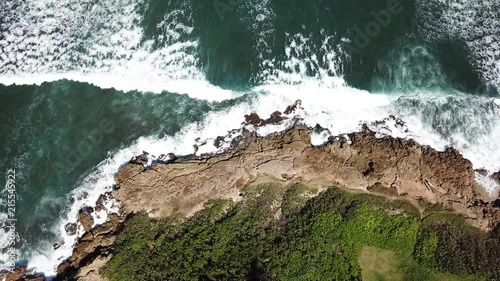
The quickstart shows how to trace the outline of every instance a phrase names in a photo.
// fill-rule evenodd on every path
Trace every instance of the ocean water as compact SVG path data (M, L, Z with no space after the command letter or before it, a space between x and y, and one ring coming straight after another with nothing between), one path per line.
M16 236L17 262L49 275L53 274L58 263L70 255L75 238L65 235L63 224L76 221L78 209L93 202L113 185L113 177L121 165L144 150L156 155L172 152L180 155L193 153L195 138L214 138L240 126L244 115L254 111L264 116L301 99L304 110L298 114L309 125L320 124L334 134L356 131L361 123L379 120L395 115L405 121L409 131L385 130L384 134L410 138L440 150L452 145L473 162L475 168L485 168L492 172L500 170L500 2L496 0L475 1L455 0L355 0L351 1L241 0L188 1L174 0L3 0L0 4L0 168L6 175L9 168L16 171ZM0 229L0 269L8 266L9 229ZM0 225L7 220L7 183L0 194ZM478 180L488 192L495 194L500 187L477 174ZM260 132L266 134L281 128L273 127ZM53 243L61 244L55 251Z

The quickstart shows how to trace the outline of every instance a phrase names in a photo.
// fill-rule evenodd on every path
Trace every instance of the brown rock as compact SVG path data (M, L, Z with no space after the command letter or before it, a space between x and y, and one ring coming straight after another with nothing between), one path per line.
M44 276L37 274L32 274L28 273L26 267L18 267L13 271L7 274L5 281L10 281L42 281L46 280Z
M483 168L479 169L475 169L474 171L479 174L483 176L487 176L488 174L488 170L487 170Z
M20 280L25 276L27 272L27 268L25 267L16 267L14 271L10 272L7 276L6 280L9 281L15 281Z
M95 212L100 212L101 210L105 210L105 208L104 204L107 200L107 196L105 194L101 194L98 198L96 202Z
M129 163L134 164L143 165L143 166L147 165L148 161L149 161L149 157L147 156L150 154L144 151L143 150L143 154L133 157L129 162Z
M272 113L270 117L267 119L262 121L260 125L261 126L267 125L270 124L278 124L286 118L282 117L282 113L278 111L277 111L273 113Z
M404 198L416 204L422 199L434 204L439 204L473 219L470 223L485 230L490 230L495 221L500 220L495 211L486 210L491 216L482 215L485 206L471 206L478 197L471 162L465 159L456 149L448 148L444 153L419 144L412 140L389 138L376 138L372 133L355 133L347 135L353 144L346 144L342 136L321 147L313 147L310 142L312 129L298 125L290 130L265 137L261 137L246 131L234 141L231 148L224 153L201 159L195 156L186 157L172 164L166 165L159 164L154 166L152 171L145 171L139 167L131 165L124 167L115 178L121 189L114 194L128 213L145 211L156 217L168 216L174 212L181 212L188 216L200 209L207 200L237 198L241 190L262 176L270 177L282 181L282 174L294 175L293 179L305 181L322 181L327 186L335 186L367 192L375 185L387 189L388 193Z
M75 235L77 230L77 224L75 223L67 223L64 228L65 228L66 234L69 236Z
M108 222L107 222L95 228L92 233L86 232L79 240L73 252L72 256L60 265L57 270L57 279L64 280L73 280L79 269L96 259L102 256L106 256L110 246L112 246L115 240L115 234L120 231L127 216L128 215L120 216L114 214L110 214Z
M263 120L259 117L259 115L255 113L251 113L250 115L245 115L245 124L250 125L252 125L259 126Z
M174 153L168 153L167 156L168 160L170 161L174 161L178 158L177 157Z
M214 141L214 145L216 148L220 148L222 144L223 143L225 138L222 136L218 136Z
M258 114L254 113L252 113L249 115L245 115L245 122L242 124L250 125L254 125L255 127L259 127L271 124L278 124L286 118L282 116L282 114L280 111L276 111L272 113L268 119L261 119Z
M79 214L79 216L78 220L86 232L88 232L91 230L94 223L94 220L90 213L86 210L81 210Z

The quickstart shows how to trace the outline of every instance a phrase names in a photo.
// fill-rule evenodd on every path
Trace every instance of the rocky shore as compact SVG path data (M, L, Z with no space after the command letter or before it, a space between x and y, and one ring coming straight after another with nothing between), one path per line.
M255 114L247 115L244 125L256 127L288 121L295 123L288 130L263 137L258 135L255 130L243 129L240 135L228 141L228 148L221 153L180 157L170 154L148 166L149 156L146 152L130 161L116 176L116 188L110 195L121 204L120 214L109 215L109 221L93 229L87 211L80 213L80 224L87 230L76 245L72 256L59 266L57 280L107 280L99 276L99 270L110 258L112 246L118 233L131 213L146 212L149 216L159 218L177 214L188 217L201 210L207 201L213 199L231 199L236 202L241 200L241 192L247 186L261 182L278 182L288 184L303 182L316 186L321 190L334 186L354 191L407 200L418 208L424 217L426 206L436 205L464 216L469 224L487 232L500 232L500 196L486 193L475 181L475 172L471 163L452 147L440 152L411 140L387 137L381 137L366 124L359 132L338 136L330 136L322 146L312 146L311 138L325 131L322 127L311 128L302 125L291 117L301 103L296 103L282 112L275 112L267 119L262 119ZM29 279L21 268L7 276L7 280L44 280L40 279ZM220 147L228 138L221 136L212 141L215 147ZM397 126L405 126L401 121L391 117Z

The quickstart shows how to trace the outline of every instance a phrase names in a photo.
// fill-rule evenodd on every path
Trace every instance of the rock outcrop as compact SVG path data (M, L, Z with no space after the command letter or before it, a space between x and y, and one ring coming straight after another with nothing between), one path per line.
M95 270L89 270L89 266L94 267L93 263L97 260L107 259L109 255L109 249L113 244L115 240L115 236L121 229L126 218L126 214L121 216L114 214L110 214L107 222L100 226L95 228L90 232L86 232L78 241L74 249L71 257L65 261L58 267L56 280L91 280L84 278L88 274L80 274L85 271L89 274L95 273ZM79 274L81 278L76 278ZM100 279L92 279L96 281Z
M94 220L92 216L91 215L91 211L86 209L82 210L80 210L78 220L86 232L88 232L91 230L94 223ZM93 213L93 208L92 211Z
M478 201L487 202L481 196L474 179L474 172L471 162L463 158L457 150L450 148L443 152L439 152L429 147L420 145L412 140L389 138L378 138L368 128L359 133L348 134L349 142L342 138L331 137L328 143L321 147L313 147L310 142L312 130L300 124L286 131L263 137L247 131L233 141L232 147L225 153L207 158L200 158L196 156L185 157L167 165L159 164L153 165L151 169L146 169L141 165L130 164L122 169L116 177L116 182L120 189L113 194L122 204L124 211L128 213L145 211L154 217L164 217L178 212L188 216L201 209L204 203L211 199L230 199L237 200L242 189L264 177L268 179L293 183L298 181L313 182L326 186L337 186L349 189L372 193L372 186L381 186L387 191L416 204L422 199L430 203L440 205L450 210L464 215L471 224L486 231L492 230L500 220L500 209L493 207L493 202L478 205ZM292 176L283 178L284 174Z
M65 228L66 233L68 236L72 236L76 234L78 226L76 223L67 223L64 228Z
M493 173L491 177L500 183L500 171Z
M298 182L304 182L324 189L332 186L406 200L419 207L423 200L463 215L470 224L486 231L500 232L500 201L486 197L475 182L472 164L453 148L440 152L411 140L386 137L382 137L370 129L386 126L383 121L379 124L364 125L360 132L330 138L322 147L312 146L311 139L314 129L297 124L286 131L263 137L245 129L235 139L219 137L214 140L214 146L218 148L229 139L230 148L219 154L198 156L194 155L178 158L174 154L160 155L157 161L152 161L147 151L133 159L115 175L116 187L112 193L99 197L95 211L101 211L108 196L114 197L121 205L120 215L111 214L107 223L92 229L93 221L88 209L80 213L79 220L86 232L78 241L71 257L59 266L57 280L102 280L97 271L110 257L110 249L129 214L146 211L151 217L164 217L175 213L190 216L201 209L209 199L225 199L240 200L240 193L245 187L262 182L274 181L292 184ZM243 125L257 127L266 124L275 124L291 118L287 116L300 108L300 100L282 112L275 112L267 119L262 119L256 114L246 115ZM404 130L405 124L393 116L387 120ZM70 236L76 234L76 224L67 224L66 230ZM197 140L197 146L206 144ZM317 126L316 130L325 130Z
M27 268L24 266L20 267L18 267L14 270L12 272L4 273L0 273L0 280L11 281L44 281L47 279L42 275L28 272Z

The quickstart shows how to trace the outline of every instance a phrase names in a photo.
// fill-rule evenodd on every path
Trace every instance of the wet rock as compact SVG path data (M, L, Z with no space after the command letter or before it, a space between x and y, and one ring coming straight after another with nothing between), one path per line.
M301 100L297 100L295 103L289 106L287 106L287 107L283 113L287 115L288 115L295 112L299 107L300 109L300 107L302 103L302 101Z
M41 274L37 274L33 275L29 275L24 277L24 280L27 281L44 281L46 280L45 276L44 276Z
M13 271L8 274L6 280L9 281L13 281L22 280L22 278L26 275L27 271L27 268L25 267L18 267Z
M491 177L492 178L499 182L500 184L500 171L493 173Z
M79 214L79 216L78 220L86 232L88 232L91 230L94 223L94 220L90 213L86 210L84 210L82 209Z
M104 204L108 199L106 195L105 194L101 194L98 198L96 202L95 212L99 212L106 209L104 205Z
M149 161L149 153L148 153L144 151L143 150L143 154L134 157L128 162L132 164L137 164L141 165L146 166Z
M252 125L256 127L259 127L271 124L278 124L286 118L282 116L282 114L280 111L276 111L272 113L268 119L261 119L259 115L255 113L251 113L250 115L245 115L245 122L242 124L248 125Z
M70 204L74 204L75 200L75 199L72 195L69 199Z
M22 266L24 267L19 267L17 268L13 271L7 274L6 278L4 279L7 281L43 281L47 279L42 275L38 274L32 274L28 272L26 267Z
M492 206L495 208L500 208L500 199L498 199L492 202Z
M270 124L278 124L286 118L282 117L282 113L278 111L277 111L273 113L272 113L270 117L267 119L262 121L260 125L261 126L267 125Z
M384 135L391 135L394 128L402 132L406 133L410 132L406 124L402 119L398 118L393 115L389 115L389 117L387 117L381 120L378 120L371 122L365 126L367 128L362 128L362 131L367 131L376 132L380 133Z
M321 124L316 124L313 130L315 132L321 132L325 130L327 130L320 125Z
M245 115L245 120L244 124L258 126L262 123L263 120L261 119L257 113L252 113L249 115Z
M61 245L58 243L54 243L53 246L54 251L55 250L59 249Z
M75 247L71 256L57 267L57 280L75 280L74 277L80 268L84 265L104 255L109 255L109 249L113 244L115 240L115 234L122 229L123 223L128 216L127 215L119 216L115 214L110 214L108 222L94 228L93 233L86 232L79 240Z
M169 163L174 161L178 158L177 157L174 153L170 153L166 154L162 154L158 159L160 162L165 163Z
M167 160L170 161L174 161L178 158L177 157L174 153L168 153L167 156Z
M76 234L77 230L77 224L75 223L67 223L64 228L65 228L66 233L68 236L72 236Z
M487 176L488 174L488 170L484 169L485 168L481 168L479 169L475 169L474 171L479 174L483 176Z
M360 133L370 135L375 135L375 132L369 128L369 126L365 123L364 122L361 126Z
M216 148L220 148L224 142L224 139L226 139L222 136L218 136L214 141L214 145Z
M198 151L200 146L206 145L207 144L207 140L201 141L201 137L200 139L199 137L195 139L195 144L193 144L193 145L195 152L194 151L195 155Z

